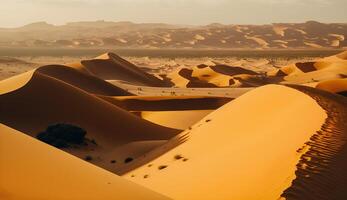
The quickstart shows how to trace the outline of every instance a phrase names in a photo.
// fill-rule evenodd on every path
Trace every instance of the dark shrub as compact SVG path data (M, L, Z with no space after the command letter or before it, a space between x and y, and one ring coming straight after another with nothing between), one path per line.
M83 129L79 127L73 125L65 124L57 124L49 126L46 130L46 131L42 132L37 135L37 138L42 141L58 148L65 148L70 146L70 144L83 144L85 139L86 131Z
M132 159L134 158L129 157L125 159L124 162L124 163L128 163L134 160Z

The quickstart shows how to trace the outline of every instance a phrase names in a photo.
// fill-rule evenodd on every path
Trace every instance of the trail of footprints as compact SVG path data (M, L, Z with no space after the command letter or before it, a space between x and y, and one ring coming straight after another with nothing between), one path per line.
M181 155L183 154L176 154L173 158L174 161L179 161L179 160L183 162L187 162L189 159L184 157L184 156ZM160 165L156 168L158 168L158 170L163 170L168 167L170 166L166 165ZM185 135L182 136L184 140L187 140L189 136L188 136L190 132L191 131L187 131L185 134ZM206 123L208 123L212 121L212 119L206 119L205 122ZM144 176L143 174L143 178L149 178L149 174L145 174ZM155 165L152 163L150 164L148 164L147 167L152 167ZM199 127L203 125L204 123L199 123L201 124L197 124L196 127ZM192 130L193 128L194 127L189 127L188 130ZM134 174L132 174L131 177L136 177L136 175Z
M179 161L179 160L183 162L185 162L189 160L190 159L186 158L180 154L178 154L173 157L174 161ZM159 170L163 170L167 168L168 167L170 166L168 165L158 165L157 168ZM144 176L143 174L143 178L145 178L145 179L150 177L150 175L149 174L145 174ZM152 163L150 164L148 164L147 167L152 167L156 166ZM132 174L131 177L136 177L136 175L134 174Z

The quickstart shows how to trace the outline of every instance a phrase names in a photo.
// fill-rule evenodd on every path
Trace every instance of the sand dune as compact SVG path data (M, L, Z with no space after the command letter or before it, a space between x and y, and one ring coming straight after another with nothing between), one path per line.
M270 85L259 88L244 95L212 113L193 126L191 130L187 130L158 149L146 155L141 162L149 164L129 172L125 175L128 179L175 199L278 199L284 190L288 188L295 177L296 165L305 150L300 151L315 133L320 130L327 116L324 110L310 97L296 90L282 86ZM175 147L170 144L185 135L186 139L181 145ZM166 148L172 148L164 155L156 154ZM311 123L306 123L309 117Z
M317 84L316 88L324 90L329 92L341 94L347 96L347 78L343 79L339 79L324 81Z
M90 75L82 72L73 68L61 65L49 65L47 66L43 66L37 69L37 73L38 72L50 77L55 78L85 91L89 93L104 95L116 96L131 95L122 89L115 86L95 76Z
M305 93L317 101L321 107L325 110L328 116L320 131L311 137L309 142L305 144L309 147L301 158L297 166L296 177L289 188L286 189L282 195L283 198L304 199L347 199L347 194L343 191L346 186L347 174L345 173L346 163L346 152L347 110L347 102L346 98L327 92L307 87L299 86L291 86Z
M344 76L347 76L347 60L343 59L347 52L343 52L343 53L333 56L321 59L314 62L295 63L288 66L282 67L280 69L266 73L270 77L276 76L281 77L284 79L280 83L287 84L303 84L324 81L334 79L344 78Z
M2 81L0 81L0 95L6 94L16 90L26 85L30 80L35 72L35 70L31 70L31 71L25 73L9 78Z
M110 163L109 158L103 157L103 152L111 150L121 145L125 145L132 142L137 141L167 140L176 134L178 130L163 127L142 119L122 109L80 89L57 79L51 77L39 72L35 72L28 83L24 86L18 89L0 96L0 113L7 113L0 116L0 122L35 137L40 132L44 130L49 125L57 123L67 123L77 125L84 128L88 133L86 138L93 139L97 142L97 146L85 147L81 147L81 149L67 149L65 150L81 158L91 155L98 158L92 162L111 171L117 170ZM119 160L124 160L125 158L117 156L115 152L113 156ZM125 164L121 162L120 165Z
M112 53L108 53L91 60L85 60L81 61L82 66L94 75L102 79L107 80L119 80L132 83L137 85L160 86L164 86L165 84L163 81L143 71L139 68L133 64Z
M150 200L155 199L168 199L168 198L125 180L122 178L61 151L38 141L10 128L0 124L0 185L0 199L5 200L14 200L19 199L23 200L44 199L56 200L73 199L146 199Z
M175 48L180 49L194 48L199 49L268 49L287 49L342 48L346 47L347 23L333 23L329 24L312 21L308 21L304 23L283 23L259 25L235 25L211 24L203 26L179 25L157 24L150 23L144 24L138 24L130 22L117 22L91 21L89 22L79 22L69 23L65 25L57 26L42 22L31 24L18 28L4 29L0 28L0 34L2 38L1 46L22 47L39 47L68 48L102 48L106 49L123 48L148 49L171 49ZM279 39L284 42L278 43Z
M347 51L337 55L309 62L297 62L266 73L256 69L272 62L265 59L251 63L243 61L236 66L231 62L221 63L209 60L210 63L185 65L174 70L162 70L152 74L114 54L107 53L94 59L63 65L45 65L36 69L0 82L0 163L0 190L0 199L168 199L218 199L346 199L346 183L347 99L341 95L347 95ZM64 152L33 139L48 126L57 123L66 123L81 127L87 131L85 144L62 148ZM281 38L291 34L293 27L281 25L276 29L269 28ZM209 35L218 34L219 29L207 34L195 34L195 43L209 42ZM247 32L248 27L234 27L240 32ZM310 35L310 29L299 27L304 33ZM181 66L175 61L169 65ZM275 82L279 85L265 85ZM304 34L296 30L294 34ZM174 40L173 36L164 36Z
M248 75L254 75L254 76L258 75L256 72L239 67L235 67L231 66L218 64L209 66L204 64L202 64L190 69L186 68L182 68L177 70L171 74L167 76L176 86L181 87L225 87L234 86L241 87L243 86L240 80L247 79Z

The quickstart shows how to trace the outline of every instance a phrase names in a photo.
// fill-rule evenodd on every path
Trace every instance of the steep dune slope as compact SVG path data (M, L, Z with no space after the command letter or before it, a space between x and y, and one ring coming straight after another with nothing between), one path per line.
M159 138L169 138L174 131L163 128L144 121L113 105L108 103L77 88L71 86L63 82L40 73L35 72L33 76L25 86L19 89L0 96L1 108L1 112L7 114L0 117L1 121L25 132L36 133L50 124L58 122L68 122L77 124L100 137L108 133L128 132L126 136L119 134L113 134L113 136L123 138L144 139L148 137ZM123 141L118 138L112 142ZM140 127L142 134L137 134L138 131ZM137 128L130 125L131 123L136 124ZM118 126L114 126L116 121ZM108 142L111 139L107 138Z
M1 124L0 125L0 199L5 200L14 200L19 199L23 200L46 199L54 200L83 199L89 200L96 199L146 199L150 200L157 199L168 199L168 198L125 180L120 177L63 152L50 146L40 142Z
M105 95L116 96L131 95L124 90L113 85L95 76L90 75L82 72L73 68L61 65L49 65L47 66L43 66L37 69L37 73L38 72L65 82L81 89L87 92L96 94Z
M81 158L91 155L98 158L91 162L116 173L117 169L109 161L114 159L123 160L130 156L136 158L142 150L133 145L125 151L119 153L116 148L133 142L144 141L151 142L151 149L159 145L150 141L159 141L166 140L175 135L178 131L174 129L163 127L142 119L120 108L86 92L57 79L50 77L39 72L35 72L28 83L24 86L7 94L0 95L0 112L3 113L0 117L0 122L35 137L40 132L46 129L47 126L57 123L66 123L76 125L81 127L87 131L87 138L96 141L97 145L83 146L79 148L63 149ZM148 145L143 150L144 153L149 150ZM136 155L132 154L136 149ZM121 161L120 165L125 164Z
M81 61L82 66L87 69L87 71L100 78L106 80L118 80L140 85L157 86L164 86L165 84L163 81L143 71L135 65L112 53L107 53L94 59Z
M175 199L278 199L284 190L290 186L291 182L295 177L296 166L306 149L305 143L321 128L327 116L324 110L318 105L316 101L305 94L296 90L283 86L269 85L254 90L238 98L215 111L193 126L191 130L187 130L161 147L148 154L131 167L138 167L145 163L149 164L129 172L125 175L128 179Z

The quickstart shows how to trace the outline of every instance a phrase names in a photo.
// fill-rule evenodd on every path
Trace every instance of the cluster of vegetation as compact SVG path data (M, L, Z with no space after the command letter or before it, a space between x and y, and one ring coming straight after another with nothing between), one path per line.
M85 136L87 132L83 129L79 127L73 125L67 124L54 124L56 125L52 125L48 126L46 130L42 132L37 135L37 139L58 148L66 148L71 146L72 145L79 145L83 144L85 140Z

